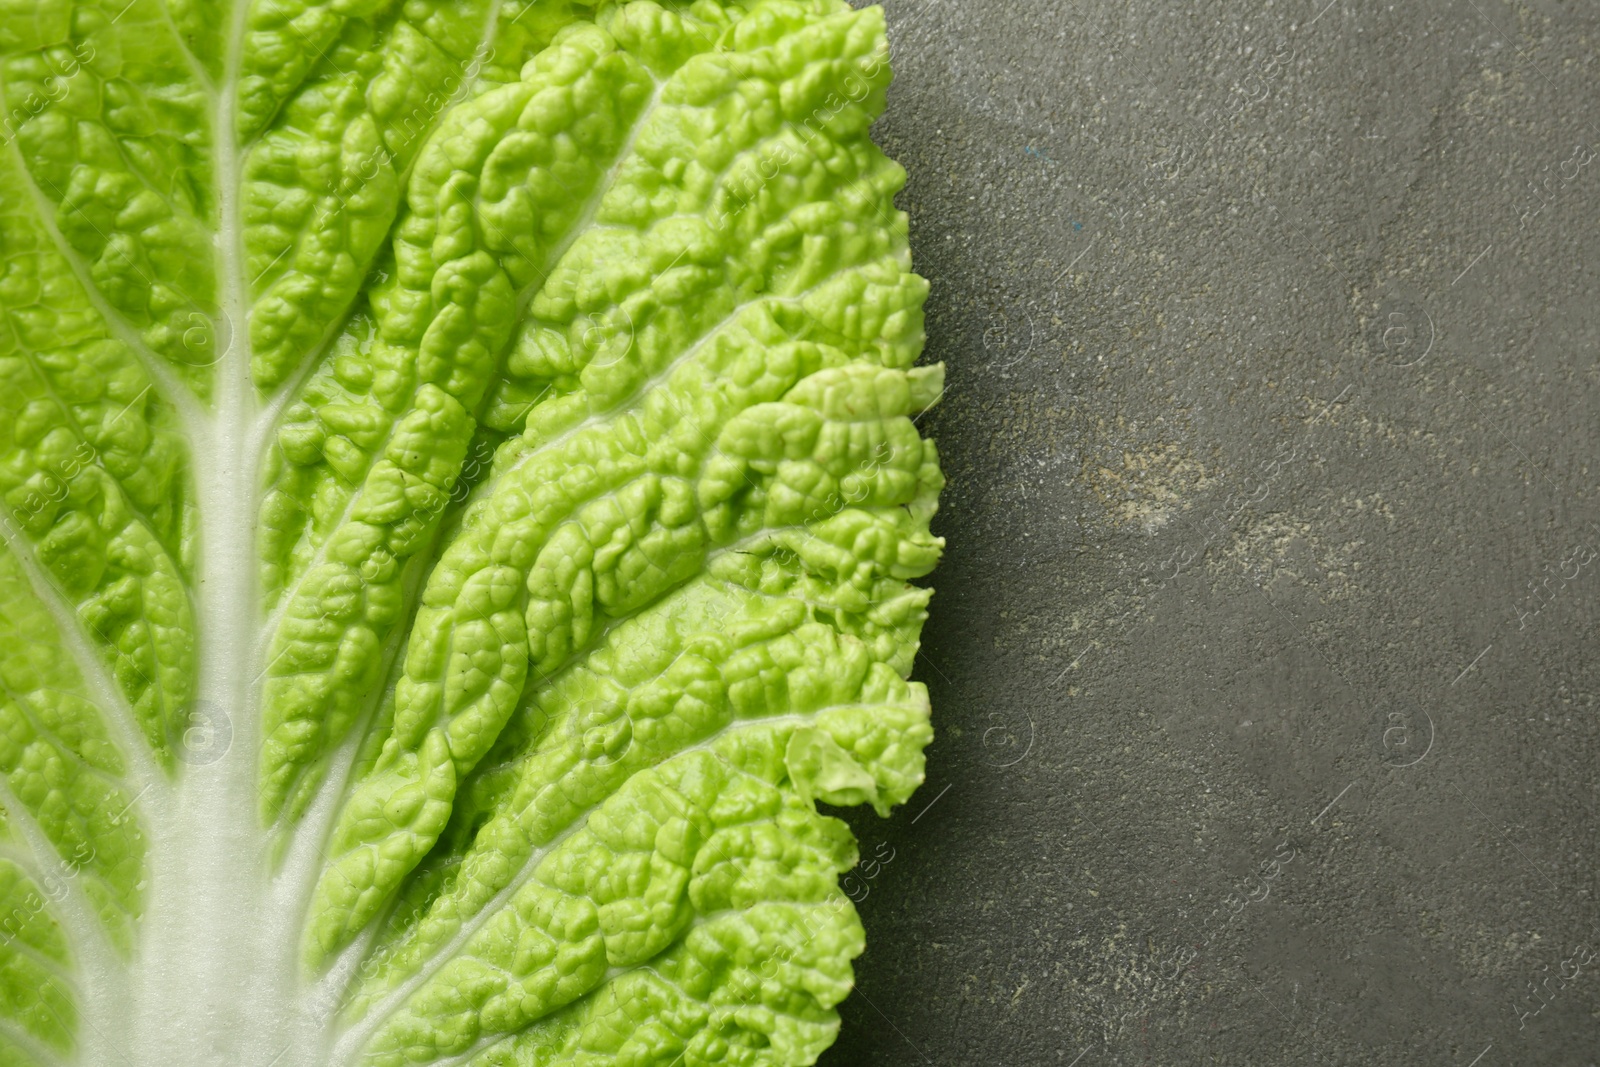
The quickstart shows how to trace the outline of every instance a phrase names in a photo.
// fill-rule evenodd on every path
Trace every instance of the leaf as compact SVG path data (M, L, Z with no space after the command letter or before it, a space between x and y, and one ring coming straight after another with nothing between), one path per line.
M864 933L838 878L857 863L851 832L817 806L869 804L884 816L919 786L931 731L926 689L910 679L941 541L928 531L944 479L917 422L943 391L941 368L918 366L926 283L910 271L905 216L892 206L905 174L869 140L890 77L881 11L832 0L333 0L18 1L0 6L0 1028L0 1062L335 1064L808 1064L832 1042Z

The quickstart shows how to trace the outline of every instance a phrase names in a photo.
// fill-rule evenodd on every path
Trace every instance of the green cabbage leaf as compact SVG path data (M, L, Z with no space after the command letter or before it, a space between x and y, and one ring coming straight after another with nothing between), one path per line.
M858 862L853 834L817 804L892 809L921 784L930 729L926 688L910 679L941 541L928 532L943 476L916 422L942 392L941 368L920 365L926 282L911 272L899 168L869 138L890 78L883 14L834 0L0 0L0 1066L317 1067L810 1064L834 1039L864 932L838 877Z

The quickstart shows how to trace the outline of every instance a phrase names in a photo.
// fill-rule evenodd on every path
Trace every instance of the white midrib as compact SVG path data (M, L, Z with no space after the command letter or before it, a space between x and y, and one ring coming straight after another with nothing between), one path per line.
M317 1067L326 1062L328 1023L338 1003L308 996L299 980L298 955L303 900L274 890L270 873L270 836L257 817L261 608L256 540L261 464L288 395L311 371L304 371L262 404L252 383L248 323L250 303L243 245L240 163L249 146L238 144L236 95L247 13L246 0L232 0L225 67L213 109L219 308L213 406L208 413L191 404L186 411L199 509L198 562L193 597L198 635L197 707L222 714L232 738L215 761L185 760L169 799L149 809L149 891L132 970L131 1010L117 1003L85 1004L84 1063L177 1067ZM486 44L498 17L498 7L484 31ZM332 327L315 352L319 358L333 334Z
M293 894L274 893L268 865L271 849L256 812L259 697L256 684L262 631L255 542L261 458L283 405L281 394L259 404L250 376L248 332L249 288L245 274L239 196L242 147L236 140L236 95L247 5L234 0L225 66L214 108L218 286L217 362L211 410L186 409L199 511L197 570L193 597L199 645L195 707L227 725L232 737L218 759L182 759L173 791L146 810L149 845L148 893L127 998L93 998L84 1005L82 1060L90 1064L160 1064L172 1067L311 1067L325 1062L327 1025L336 1002L307 997L298 980L299 908Z
M258 514L262 415L251 378L241 204L241 148L236 139L236 92L247 5L237 0L231 6L226 61L213 112L219 311L216 323L216 362L211 409L188 421L199 517L194 607L197 647L196 714L226 727L228 742L190 752L174 738L180 761L170 799L147 808L148 893L132 967L130 1018L101 1027L90 1004L83 1034L86 1063L208 1067L224 1063L241 1067L307 1067L318 1062L318 1026L295 1010L294 932L269 907L266 837L256 814L257 709L252 679L260 617L255 537ZM115 1036L114 1047L96 1047L105 1032Z

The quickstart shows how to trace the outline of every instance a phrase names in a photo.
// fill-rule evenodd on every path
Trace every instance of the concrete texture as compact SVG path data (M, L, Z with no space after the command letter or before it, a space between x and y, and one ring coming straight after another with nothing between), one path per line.
M917 675L931 686L938 730L923 791L888 821L852 814L865 859L846 886L859 898L869 942L829 1065L1345 1064L1575 1067L1600 1060L1600 913L1596 900L1600 749L1600 499L1591 462L1600 452L1600 98L1600 8L1591 3L1141 0L1135 2L888 0L897 77L879 139L911 174L904 195L918 268L932 280L928 357L948 364L949 393L928 420L951 477L937 529L949 540Z

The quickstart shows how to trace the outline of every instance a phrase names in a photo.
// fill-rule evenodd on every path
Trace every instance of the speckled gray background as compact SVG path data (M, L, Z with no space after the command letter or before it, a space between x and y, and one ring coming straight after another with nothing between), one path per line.
M951 478L937 528L949 540L917 675L931 686L938 730L923 791L887 822L851 813L867 861L850 879L870 936L829 1065L1332 1064L1577 1067L1600 1059L1600 910L1596 906L1600 506L1590 459L1600 455L1600 157L1600 6L1589 2L1229 0L888 0L897 77L879 139L906 167L914 256L931 281L929 358L947 363L948 395L928 420Z

